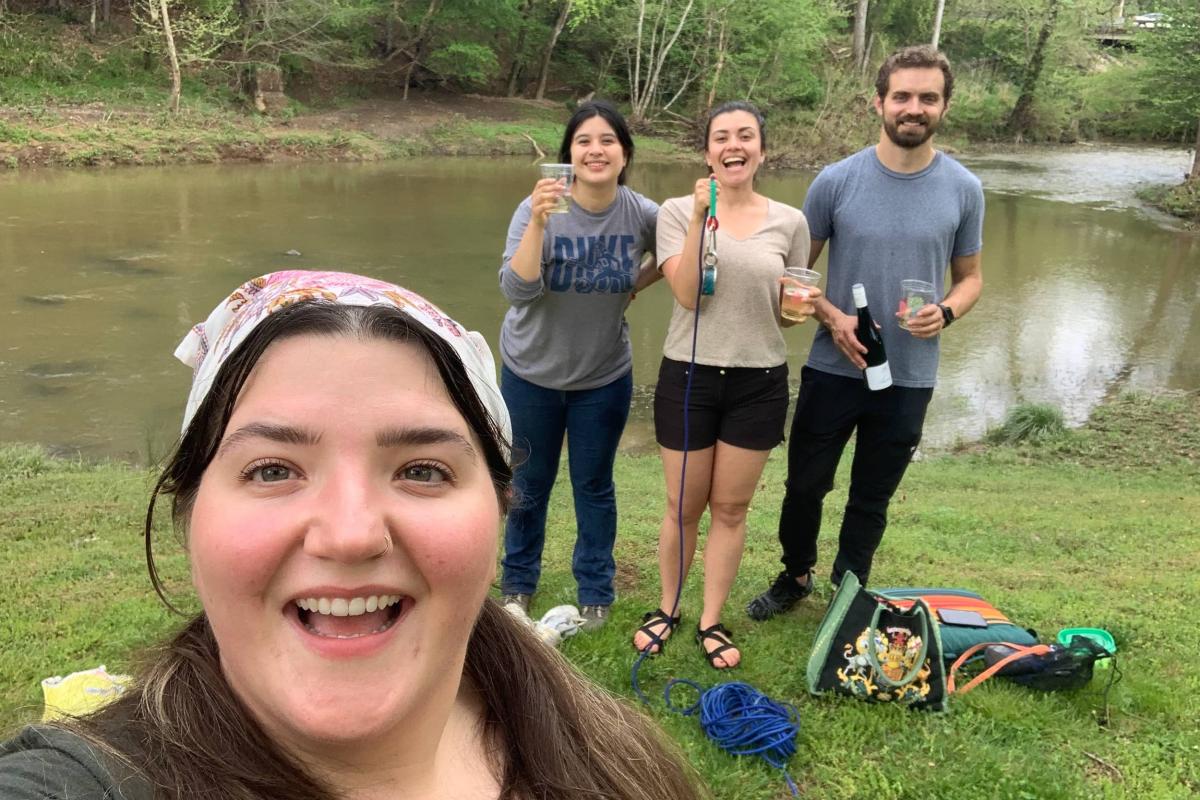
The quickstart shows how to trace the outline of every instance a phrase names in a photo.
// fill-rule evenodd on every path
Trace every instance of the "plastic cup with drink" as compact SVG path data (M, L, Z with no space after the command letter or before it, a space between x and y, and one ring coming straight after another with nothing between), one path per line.
M935 302L935 287L930 283L922 280L912 279L901 280L901 290L898 305L898 311L900 315L898 321L901 328L908 330L910 320L924 307Z
M806 322L811 313L810 298L812 294L810 290L816 286L821 277L820 273L801 267L787 267L780 288L780 314L784 319L798 323Z
M563 187L563 192L550 212L556 214L569 212L569 200L573 175L573 168L571 164L545 163L540 165L541 178L557 180Z

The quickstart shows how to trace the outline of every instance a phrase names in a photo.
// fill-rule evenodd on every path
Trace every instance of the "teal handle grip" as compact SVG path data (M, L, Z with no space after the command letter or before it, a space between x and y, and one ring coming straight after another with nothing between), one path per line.
M708 213L710 217L717 217L717 183L715 179L710 177L710 201Z

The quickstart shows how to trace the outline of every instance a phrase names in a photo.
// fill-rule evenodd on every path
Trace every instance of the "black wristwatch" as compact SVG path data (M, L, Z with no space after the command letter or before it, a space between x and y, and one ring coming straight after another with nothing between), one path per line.
M943 327L949 327L954 322L955 318L953 310L945 304L938 304L938 306L942 311L944 323Z

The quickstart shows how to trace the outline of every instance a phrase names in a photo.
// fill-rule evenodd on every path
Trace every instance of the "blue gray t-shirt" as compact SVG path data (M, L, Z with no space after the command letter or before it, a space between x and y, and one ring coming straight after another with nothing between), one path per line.
M825 293L829 301L845 313L856 314L851 291L853 283L864 284L871 313L881 327L893 382L902 387L927 388L935 386L940 338L918 339L899 327L894 315L900 300L900 281L915 278L934 284L938 302L945 294L945 276L951 259L981 251L984 202L980 181L960 164L939 151L927 168L915 173L896 173L879 162L874 145L822 170L809 189L803 208L814 240L827 241L828 265ZM857 378L862 373L839 352L828 330L818 325L807 366L826 372Z
M654 250L658 204L621 185L614 203L594 214L571 202L569 214L551 214L543 238L541 279L527 283L509 267L531 217L531 203L528 197L517 208L511 220L499 278L501 291L511 305L505 316L500 335L500 354L505 365L523 380L554 390L583 390L601 387L625 375L632 369L632 355L625 312L644 252Z

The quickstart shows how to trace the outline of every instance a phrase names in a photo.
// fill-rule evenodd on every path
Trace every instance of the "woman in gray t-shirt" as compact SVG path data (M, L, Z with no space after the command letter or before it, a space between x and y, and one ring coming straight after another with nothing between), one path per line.
M575 168L567 213L552 213L566 187L550 179L541 179L512 216L499 285L510 306L503 323L500 340L502 392L513 419L517 501L507 520L502 580L503 602L526 613L539 580L548 501L557 473L565 434L578 530L573 565L585 630L602 626L614 597L615 564L613 554L617 517L613 472L616 450L628 416L632 392L632 355L624 312L634 291L658 279L652 255L658 205L623 185L634 147L626 122L609 103L593 102L581 105L567 125L559 158Z

